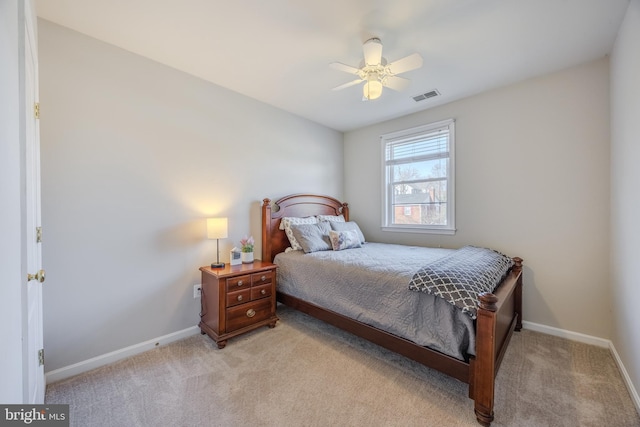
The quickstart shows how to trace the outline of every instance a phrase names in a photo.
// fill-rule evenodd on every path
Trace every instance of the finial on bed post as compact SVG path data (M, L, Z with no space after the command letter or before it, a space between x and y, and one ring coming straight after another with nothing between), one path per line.
M349 221L349 210L348 203L344 202L343 204L342 202L342 213L345 219L345 221Z
M497 307L496 303L498 302L498 298L494 294L490 293L483 293L478 296L479 300L479 308L482 309L493 312L497 312Z
M269 236L271 233L270 227L271 225L271 200L268 198L264 198L262 206L262 260L267 261L272 261L271 256L271 244Z
M522 267L523 259L519 257L513 257L512 259L514 262L514 266L511 268L516 272L518 272L522 270Z

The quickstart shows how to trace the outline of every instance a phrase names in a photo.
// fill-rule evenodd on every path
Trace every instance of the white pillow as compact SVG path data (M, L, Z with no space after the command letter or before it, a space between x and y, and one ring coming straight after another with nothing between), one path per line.
M302 247L293 234L291 227L291 225L306 224L316 224L318 221L316 217L283 217L280 224L280 229L284 230L289 240L292 250L302 250Z
M317 215L317 217L318 221L339 222L345 222L345 217L341 214L339 215Z

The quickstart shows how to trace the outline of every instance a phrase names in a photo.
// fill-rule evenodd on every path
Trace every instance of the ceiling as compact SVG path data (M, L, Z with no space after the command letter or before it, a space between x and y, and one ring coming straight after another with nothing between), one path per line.
M347 131L429 108L487 90L604 57L610 52L630 0L237 0L35 0L38 16L321 124L340 131ZM412 82L403 93L385 89L380 99L363 102L360 84L337 92L330 89L354 79L349 74L331 69L328 64L335 61L358 67L362 58L362 43L375 35L383 42L383 56L390 62L416 52L424 58L424 67L402 74ZM442 95L416 103L412 97L436 89Z

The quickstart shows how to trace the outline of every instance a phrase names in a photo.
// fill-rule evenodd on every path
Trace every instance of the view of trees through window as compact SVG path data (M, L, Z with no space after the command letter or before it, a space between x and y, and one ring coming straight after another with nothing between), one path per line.
M393 213L392 224L411 224L438 225L442 226L447 224L447 179L446 175L448 159L439 159L413 164L392 166L393 184Z

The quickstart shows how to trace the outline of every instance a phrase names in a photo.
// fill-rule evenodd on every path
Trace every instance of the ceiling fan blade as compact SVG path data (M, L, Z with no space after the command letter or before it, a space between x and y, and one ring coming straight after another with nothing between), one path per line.
M364 80L360 79L357 79L344 84L343 84L333 88L332 90L335 91L343 89L360 83Z
M403 77L393 76L389 76L384 80L383 85L384 86L397 91L401 91L407 88L411 81Z
M398 60L391 63L387 66L391 73L395 75L413 70L419 68L423 65L423 60L420 54L416 53L413 54Z
M365 65L377 65L381 63L382 55L382 44L379 38L371 38L364 43L363 48L364 55Z
M330 67L336 70L346 72L352 74L358 74L359 69L339 62L334 62L329 64Z

